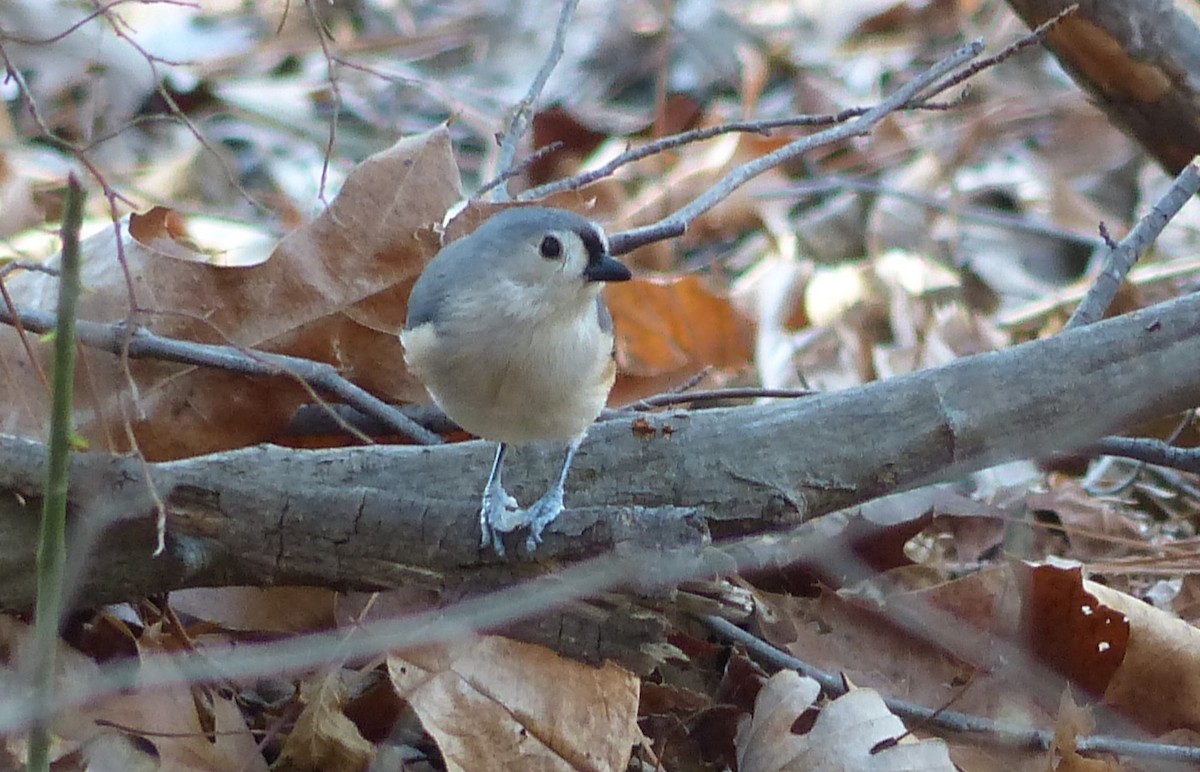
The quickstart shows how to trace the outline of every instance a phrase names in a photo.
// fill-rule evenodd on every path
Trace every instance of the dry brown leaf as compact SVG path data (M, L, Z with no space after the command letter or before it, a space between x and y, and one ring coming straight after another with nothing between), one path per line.
M1132 630L1123 614L1098 600L1085 584L1079 567L1020 564L1017 570L1023 585L1024 621L1026 633L1032 653L1050 668L1077 684L1086 695L1097 697L1104 693L1126 654Z
M685 276L671 279L640 278L607 287L605 296L614 320L619 378L610 401L621 404L655 393L665 387L678 384L706 368L735 369L747 365L752 357L750 324L736 311L727 297L712 291L699 276Z
M363 738L356 726L345 715L342 710L347 700L347 690L338 671L316 681L305 684L302 688L302 697L306 704L287 739L273 769L283 772L359 772L366 767L374 756L374 746Z
M54 730L57 753L78 753L86 762L98 764L88 769L110 769L101 765L115 755L136 764L143 760L143 755L122 756L128 751L133 737L143 751L149 749L159 762L159 769L187 772L209 772L216 769L240 769L249 772L266 772L267 766L235 701L211 692L204 721L199 717L191 688L181 680L181 684L114 695L80 708L61 712ZM57 659L57 680L60 688L66 692L98 682L101 669L93 660L62 644ZM0 655L23 649L32 642L32 629L8 616L0 616ZM0 678L9 679L20 663L8 661L0 665ZM205 734L215 730L212 739Z
M792 727L801 715L811 709L820 691L817 683L792 671L780 671L769 679L757 697L754 713L739 724L736 742L739 772L779 772L785 770L821 770L825 772L876 770L954 770L945 743L939 739L897 743L876 751L878 744L902 737L907 731L902 721L889 711L878 693L870 689L855 689L821 707L811 728L806 734L793 734Z
M1004 578L1009 572L999 569L979 573L967 579L949 583L926 595L937 606L958 612L961 620L1010 640L1019 632L1043 662L1092 692L1103 693L1103 702L1154 734L1178 730L1200 731L1200 679L1192 674L1200 672L1200 630L1178 618L1117 590L1083 579L1080 568L1038 565L1017 567L1023 579L1019 587ZM1009 613L999 611L1017 595L1021 595L1023 628L1016 628ZM983 684L976 684L958 704L970 712L987 712L968 707ZM949 591L970 584L980 589L965 595ZM981 581L985 575L994 578L985 588Z
M610 662L598 668L563 658L545 648L492 636L458 641L447 646L397 654L388 658L388 668L396 693L411 705L437 743L449 770L505 769L538 770L625 770L640 736L637 726L639 679Z
M1087 580L1083 585L1105 606L1125 616L1129 629L1129 639L1123 662L1113 675L1104 694L1104 702L1113 706L1151 732L1160 733L1181 729L1200 731L1200 630L1170 614L1126 594Z
M910 634L889 621L874 604L845 594L825 592L814 601L762 593L776 621L762 623L764 635L770 641L816 667L843 672L857 683L867 684L889 695L931 707L953 704L957 710L984 716L1024 717L1031 723L1049 724L1053 707L1039 705L1034 696L1023 691L1021 680L1008 668L983 666L960 659L946 652L961 649L957 630L981 630L1001 638L1015 628L1019 615L1012 601L1019 600L1010 573L1004 569L994 569L921 591L902 593L887 602L928 604L954 614L957 624L933 631L926 637Z
M1091 496L1077 479L1060 479L1048 492L1031 492L1025 499L1030 510L1042 510L1053 512L1061 521L1072 549L1067 557L1083 560L1111 557L1126 553L1131 542L1141 543L1143 539L1136 523L1124 513L1125 509L1117 499Z
M170 604L175 611L218 625L223 629L257 632L302 632L328 628L334 625L334 611L338 596L336 592L325 588L284 586L280 587L240 587L194 588L171 592Z
M978 563L985 554L1002 544L1007 528L1008 513L1001 507L963 495L952 490L938 488L933 495L932 505L935 513L935 525L953 539L955 558L966 565Z
M882 609L875 602L843 594L825 593L814 602L762 593L772 619L763 619L765 637L815 666L846 673L855 681L868 683L887 694L931 707L950 704L965 713L1044 726L1052 723L1059 691L1038 688L1049 681L1024 670L1028 665L998 657L1005 649L991 650L988 641L1006 641L1019 646L1028 645L1048 663L1069 675L1103 687L1107 672L1111 691L1122 677L1111 670L1121 651L1133 652L1138 626L1132 625L1128 650L1120 643L1120 622L1105 622L1114 616L1100 592L1082 580L1077 570L1038 566L1024 583L1018 583L1012 568L1002 566L924 590L890 594ZM1124 701L1142 710L1183 711L1192 692L1187 684L1171 684L1176 694L1163 706L1156 694L1167 689L1163 682L1183 666L1179 661L1163 666L1154 683ZM929 630L922 636L907 634L886 619L889 609L927 605L952 615L955 623ZM1028 751L1002 754L988 769L1045 769L1044 755ZM971 741L952 740L954 757L961 763L967 754L976 759ZM1197 643L1174 640L1180 658ZM1139 682L1136 673L1127 680L1132 690ZM1036 587L1037 598L1029 602L1030 587Z
M230 342L330 362L385 397L418 399L424 392L405 370L396 332L402 324L410 286L439 243L433 228L462 193L447 131L441 128L403 140L364 161L351 173L334 203L315 221L283 238L267 261L248 267L216 267L187 233L187 225L176 213L160 209L122 221L120 251L112 228L84 242L82 319L109 323L127 317L130 302L119 253L128 267L138 306L150 312L143 318L155 332L187 340L223 344ZM129 363L137 388L135 397L115 355L84 349L81 354L76 388L78 432L97 449L120 451L129 448L124 426L128 420L144 453L152 459L175 458L262 441L276 436L308 394L294 382L283 378L255 379L225 372L143 360ZM0 330L0 371L9 400L0 431L41 437L48 414L48 390L33 370L13 330ZM7 281L18 306L54 311L57 280L27 272ZM48 343L35 343L43 371L47 369Z

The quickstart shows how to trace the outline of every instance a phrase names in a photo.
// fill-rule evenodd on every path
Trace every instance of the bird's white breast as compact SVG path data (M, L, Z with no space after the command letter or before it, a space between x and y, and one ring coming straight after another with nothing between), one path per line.
M487 439L516 444L547 440L568 441L582 434L602 411L615 375L611 333L601 330L593 292L581 295L582 302L551 310L514 290L505 309L496 309L493 303L467 295L456 298L456 317L422 325L401 334L407 363L442 409L466 430Z

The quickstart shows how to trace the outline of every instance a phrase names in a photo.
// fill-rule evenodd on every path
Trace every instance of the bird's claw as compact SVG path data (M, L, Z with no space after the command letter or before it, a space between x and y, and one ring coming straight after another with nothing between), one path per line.
M529 527L530 533L526 541L526 549L532 553L542 541L542 531L560 515L564 508L563 491L557 487L550 490L540 499L523 512L523 523Z
M493 548L499 557L506 555L501 535L528 526L530 533L526 540L526 548L531 554L541 542L544 529L558 517L564 509L563 492L556 488L549 491L540 499L528 508L523 510L519 509L516 501L501 488L494 488L485 494L480 514L481 532L481 546Z
M505 548L502 541L502 535L520 526L524 519L516 517L520 512L517 501L498 485L491 485L485 491L480 509L481 547L491 547L501 557L505 555Z

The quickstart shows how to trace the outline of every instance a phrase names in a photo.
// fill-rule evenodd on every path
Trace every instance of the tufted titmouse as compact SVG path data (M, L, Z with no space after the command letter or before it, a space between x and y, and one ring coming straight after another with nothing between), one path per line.
M601 282L630 280L629 269L610 255L606 236L599 225L571 211L547 208L511 208L493 215L472 233L445 246L424 269L410 294L406 327L400 334L406 362L444 412L469 432L500 443L483 494L480 516L483 544L504 555L501 534L528 525L527 547L531 552L541 540L542 530L562 512L564 481L585 432L602 410L615 378L613 323L600 293ZM556 482L534 505L522 511L502 487L501 472L507 445L551 440L570 443Z

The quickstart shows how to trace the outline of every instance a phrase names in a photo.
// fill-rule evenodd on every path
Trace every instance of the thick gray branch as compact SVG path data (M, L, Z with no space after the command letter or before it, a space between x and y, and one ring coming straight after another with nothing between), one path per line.
M832 394L769 405L637 416L596 425L581 451L568 484L568 511L550 531L536 558L550 562L632 545L697 546L711 536L741 535L776 528L892 492L1014 459L1076 448L1145 418L1200 405L1200 296L1190 296L1044 340L957 361L947 366ZM72 503L78 522L105 528L82 573L78 601L88 604L204 585L312 583L338 588L376 588L416 582L441 590L495 586L537 567L502 562L478 546L476 506L492 450L482 442L437 448L373 447L302 451L265 446L150 466L169 508L169 556L153 559L153 506L135 461L90 454L78 455L73 472ZM41 443L0 437L0 608L24 608L33 601L33 546L45 451ZM505 475L511 492L526 503L541 493L555 469L559 448L531 448L513 453Z

